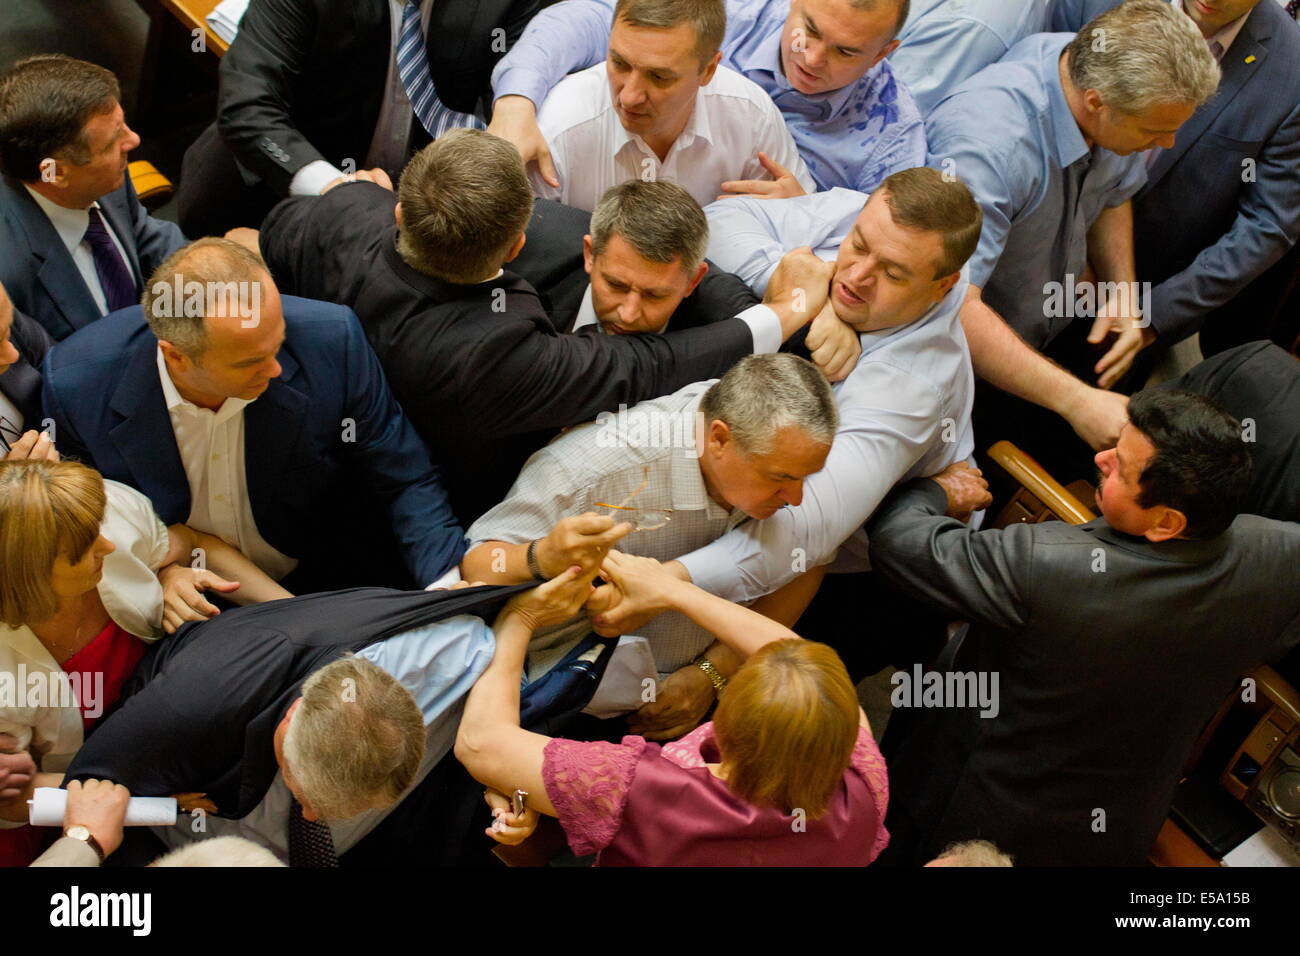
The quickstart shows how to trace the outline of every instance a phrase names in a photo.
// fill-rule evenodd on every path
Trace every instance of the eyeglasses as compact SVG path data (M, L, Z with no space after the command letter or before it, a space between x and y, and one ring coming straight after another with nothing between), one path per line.
M13 446L22 436L23 432L17 425L4 416L0 416L0 455L7 455Z
M633 532L656 530L665 526L671 519L672 509L641 509L628 506L649 484L648 465L643 468L643 482L625 498L621 504L616 505L600 502L595 503L597 507L607 508L624 513L614 516L633 524Z

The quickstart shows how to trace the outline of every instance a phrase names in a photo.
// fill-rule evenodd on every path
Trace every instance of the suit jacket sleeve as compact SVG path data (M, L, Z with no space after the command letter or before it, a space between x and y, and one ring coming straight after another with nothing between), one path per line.
M29 866L34 867L100 867L98 856L90 846L83 841L62 836L34 861Z
M62 459L76 461L98 470L93 454L77 432L64 408L60 393L60 385L56 385L56 374L52 369L52 360L56 353L51 349L46 355L42 367L41 397L45 416L53 420L53 440Z
M939 484L923 477L909 482L883 503L867 526L871 565L907 593L968 621L982 623L1001 630L1020 630L1028 623L1029 609L1027 594L1032 566L1032 528L1020 524L1004 530L977 531L944 515L948 499Z
M25 360L33 367L39 369L43 362L46 354L54 343L46 330L32 318L14 309L10 335L13 343Z
M217 125L223 140L233 151L240 162L281 195L287 195L293 175L310 162L326 159L296 128L291 117L291 83L300 74L309 55L312 39L318 27L312 5L298 0L254 0L244 16L236 38L221 65L220 98ZM269 150L264 150L265 140L274 145L284 157L279 159Z
M131 220L143 283L148 283L154 271L175 251L187 244L187 239L176 224L150 216L139 200L129 174L126 178L126 198Z
M413 576L421 584L430 584L458 563L465 550L463 531L455 518L437 466L432 463L427 450L391 392L380 365L355 315L348 309L349 327L346 348L347 415L356 422L356 441L346 445L366 475L372 489L385 502L392 519L392 525Z

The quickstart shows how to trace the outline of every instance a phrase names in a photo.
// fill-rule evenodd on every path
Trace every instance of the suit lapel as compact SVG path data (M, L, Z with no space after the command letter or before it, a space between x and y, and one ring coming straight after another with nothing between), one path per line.
M297 449L310 404L310 398L299 389L300 367L295 358L285 349L277 356L282 368L281 376L272 380L265 393L245 409L245 466L248 491L254 519L263 535L267 535L267 522L264 516L276 514L276 495L285 472L291 467L290 454ZM284 489L291 495L293 489Z
M149 498L166 524L188 521L191 505L190 490L163 394L156 362L156 345L153 336L145 336L140 346L128 357L126 370L110 401L110 408L122 418L109 431L109 435L132 476L130 483Z
M130 214L127 208L126 186L117 191L101 198L100 205L103 216L107 219L127 255L128 260L137 289L143 289L144 278L142 274Z

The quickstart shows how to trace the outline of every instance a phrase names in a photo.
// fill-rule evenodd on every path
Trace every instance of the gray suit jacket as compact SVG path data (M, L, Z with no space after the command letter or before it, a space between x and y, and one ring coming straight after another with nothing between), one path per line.
M100 865L97 854L85 842L62 836L34 861L29 865L33 867L96 867Z
M943 515L947 499L938 484L920 478L880 508L869 527L872 564L906 591L971 623L967 634L944 650L941 671L997 675L997 716L982 718L978 708L933 707L894 712L913 728L897 747L887 746L894 806L913 820L922 834L919 857L930 860L948 841L988 838L1026 865L1136 865L1142 863L1166 816L1180 770L1201 727L1243 674L1261 662L1275 660L1300 639L1300 525L1243 515L1218 539L1155 544L1117 532L1101 518L1080 527L1054 522L978 532Z

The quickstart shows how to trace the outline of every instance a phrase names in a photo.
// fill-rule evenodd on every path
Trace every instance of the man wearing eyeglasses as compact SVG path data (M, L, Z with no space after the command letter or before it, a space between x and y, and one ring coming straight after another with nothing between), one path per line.
M0 455L6 460L41 458L57 461L59 457L49 433L25 427L42 423L39 367L52 343L47 333L33 320L15 309L4 287L0 283Z

